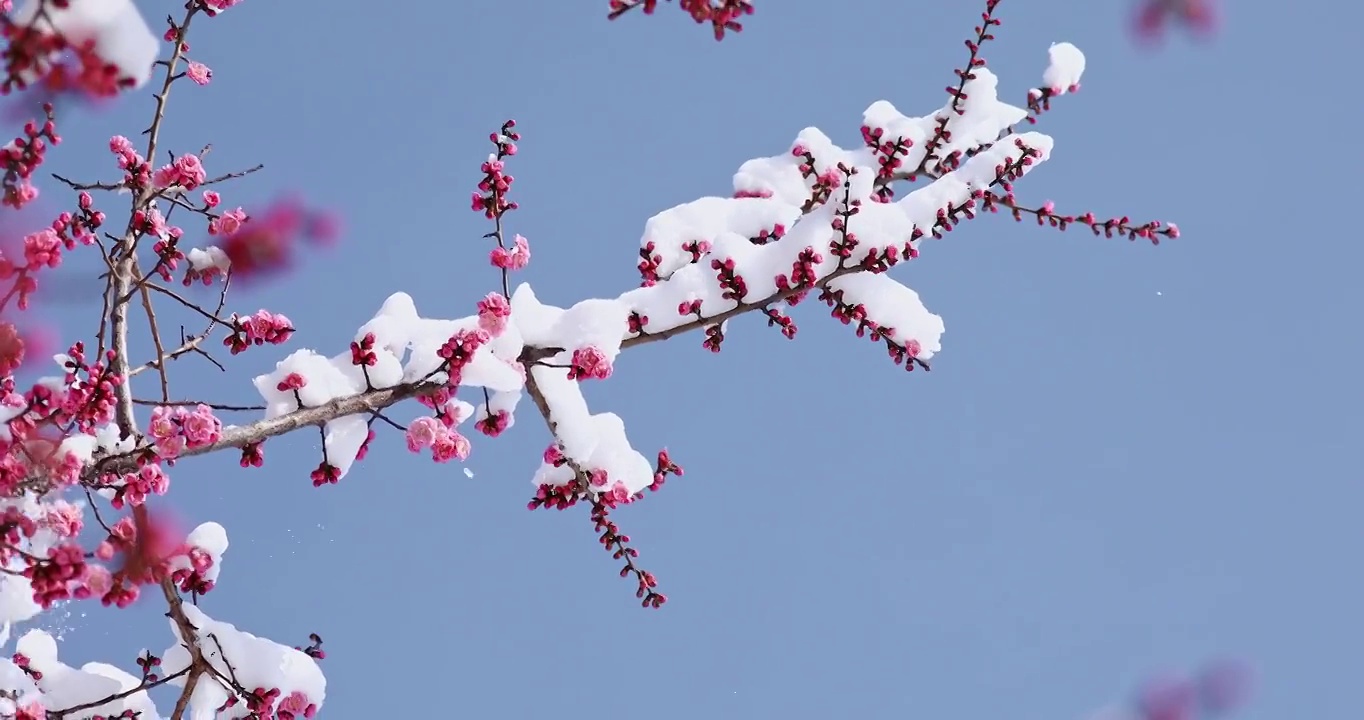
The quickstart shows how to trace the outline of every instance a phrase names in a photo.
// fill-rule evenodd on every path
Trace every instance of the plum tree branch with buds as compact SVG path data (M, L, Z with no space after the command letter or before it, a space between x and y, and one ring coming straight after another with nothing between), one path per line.
M704 348L719 353L735 319L758 314L789 339L798 333L789 310L814 295L835 319L884 347L895 364L927 370L940 345L943 321L887 272L970 218L1002 211L1062 230L1079 223L1099 234L1157 241L1179 235L1173 224L1058 213L1053 204L1026 205L1015 196L1014 184L1051 155L1052 138L1015 127L1035 123L1055 99L1078 90L1085 57L1071 44L1052 45L1043 80L1018 107L1002 101L980 50L994 38L999 0L988 1L944 106L923 117L906 116L883 100L864 111L858 146L845 150L816 128L804 129L787 151L741 164L730 197L706 197L660 212L646 223L639 253L640 287L561 308L540 303L529 285L511 281L532 259L529 240L508 231L514 179L507 171L522 136L511 119L496 129L470 205L493 225L486 236L497 285L464 318L425 318L406 293L392 295L337 356L299 348L254 380L261 404L173 400L172 362L193 354L227 369L208 349L219 339L230 355L290 341L296 327L278 313L225 314L231 285L287 270L300 245L334 240L335 221L291 198L250 212L229 206L215 187L251 174L262 166L207 175L207 149L175 155L161 148L170 97L177 84L209 85L213 71L190 57L190 27L232 9L239 0L188 0L158 40L129 0L33 0L14 11L3 1L7 90L38 101L43 111L5 151L4 203L18 209L38 197L33 180L50 147L60 144L57 109L65 96L109 97L155 84L154 105L143 150L121 135L108 141L122 178L92 181L53 177L76 194L75 209L0 251L0 376L0 582L22 586L0 605L5 630L67 600L95 599L126 608L152 585L164 600L173 640L161 655L141 654L136 675L106 665L66 666L57 657L57 641L39 629L21 636L12 661L0 660L0 719L159 717L149 691L164 686L178 688L169 717L313 718L325 701L321 637L295 648L249 634L207 615L198 600L214 588L228 543L224 527L210 521L184 533L163 509L175 462L232 449L243 467L262 467L266 441L306 428L321 434L322 457L310 477L316 487L337 483L365 456L381 425L397 429L411 452L429 452L435 462L464 461L473 449L463 423L492 438L511 428L522 396L528 396L552 435L532 482L531 509L588 506L589 519L644 607L659 608L667 601L613 514L684 471L664 449L647 457L630 445L620 416L590 411L580 386L610 377L621 351L697 331ZM38 337L15 313L29 308L40 278L73 251L94 246L103 260L101 316L92 343L72 341L56 359L60 372L23 385L18 379L43 353ZM678 5L722 38L754 9L749 2L682 2ZM130 197L128 220L114 233L94 194ZM165 337L165 313L174 311L206 325L198 334ZM611 1L609 17L656 9L655 0ZM167 285L178 278L186 288L217 288L206 303ZM406 424L392 418L392 407L425 408ZM181 245L195 223L209 239L190 249ZM149 350L135 347L133 325L145 321ZM238 424L225 423L219 413L261 413ZM155 396L141 396L145 379L155 370ZM84 526L87 506L97 527Z

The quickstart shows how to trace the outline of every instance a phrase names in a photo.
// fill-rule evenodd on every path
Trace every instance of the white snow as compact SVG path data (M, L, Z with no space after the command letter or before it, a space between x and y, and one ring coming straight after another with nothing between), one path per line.
M623 420L613 413L591 413L582 394L580 383L567 379L567 371L560 368L534 367L532 373L550 408L550 421L555 425L555 434L564 455L586 470L606 470L610 487L620 481L630 495L642 491L653 482L653 469L648 460L629 444ZM534 479L536 484L565 485L574 479L574 471L567 465L557 467L543 462Z
M75 510L77 514L84 503L77 505L51 495L40 498L30 493L20 496L0 499L0 516L14 508L23 516L37 520L38 526L32 535L20 535L16 548L30 554L44 556L55 546L68 541L43 520L54 512ZM26 622L42 614L42 608L34 601L32 585L28 579L16 574L0 573L0 627ZM28 565L17 555L11 557L4 569L15 573L23 571Z
M200 525L188 535L185 542L188 546L201 550L211 558L213 564L201 573L204 580L216 583L222 566L222 559L229 545L227 534L223 526L215 522L207 522ZM178 555L171 559L171 571L192 568L189 558L185 555Z
M808 193L798 173L790 173L785 176L786 185L774 188L774 192L786 202L759 198L703 198L656 215L645 223L644 242L654 241L656 247L655 254L661 256L658 273L665 278L690 261L690 254L681 249L684 244L697 239L711 240L726 235L732 235L745 239L777 224L790 225L800 216L800 204ZM740 176L744 185L762 186L758 179L769 172L764 163L770 161L796 167L789 155L750 161L743 166L736 177L736 187L740 186Z
M15 717L19 708L42 702L41 692L30 676L7 656L0 656L0 688L4 689L6 693L0 693L0 717Z
M57 641L45 631L33 630L21 637L16 644L16 651L29 658L29 666L43 675L36 683L42 694L42 701L47 710L59 710L94 702L138 686L140 682L137 678L111 665L93 662L76 669L59 661ZM124 698L101 704L69 716L76 718L91 718L96 715L111 716L130 710L146 718L160 718L146 692L139 692ZM0 677L5 671L0 667Z
M225 252L217 246L212 245L201 248L190 249L186 254L186 260L193 270L201 272L211 268L226 272L230 267L230 260Z
M926 361L941 348L940 339L945 327L942 319L925 308L916 292L883 274L859 273L834 279L828 284L831 289L843 292L843 302L848 305L864 305L868 310L868 319L875 321L882 329L894 329L883 334L902 345L911 340L917 341L920 347L917 357Z
M1084 54L1073 44L1066 42L1052 44L1049 50L1049 64L1043 75L1043 85L1055 95L1064 95L1079 85L1086 61Z
M281 700L298 691L320 708L325 698L326 681L316 661L301 651L239 630L231 624L212 619L196 606L184 605L183 609L188 620L198 629L199 645L210 665L224 677L235 677L238 683L249 690L279 688ZM190 700L190 708L194 718L244 718L249 714L244 702L221 714L215 712L228 698L227 690L217 681L197 682ZM170 620L171 629L177 640L162 655L162 672L169 677L189 664L189 653L175 623ZM167 683L176 687L184 687L183 677Z
M494 414L504 410L507 414L506 430L514 426L515 410L521 399L523 393L519 390L513 391L499 391L491 393L487 401L477 404L474 409L474 417L475 423L484 420L490 413Z
M776 293L776 275L789 273L799 254L807 247L817 248L824 258L817 271L821 277L837 269L836 259L827 249L835 205L829 203L805 216L779 241L754 246L738 233L724 233L708 238L713 249L699 262L682 266L660 283L627 292L619 298L633 311L650 319L644 331L658 333L692 321L693 317L678 315L677 304L699 298L705 315L714 315L735 308L737 301L724 299L709 260L734 259L747 284L749 301ZM1022 154L1015 140L1041 153L1025 170L1029 171L1049 157L1053 141L1038 132L1004 136L989 148L964 161L957 170L890 203L864 202L853 221L859 242L855 257L862 258L869 250L919 245L921 241L908 242L916 228L929 237L940 210L950 205L960 206L971 200L973 192L987 188L995 178L997 165L1018 160ZM782 166L780 155L758 163L745 163L734 184L751 190L765 187L773 191L773 197L744 199L755 207L767 202L778 208L787 206L779 193L801 177L794 162ZM991 109L987 119L968 124L962 135L994 138L1027 112L992 101L994 81L982 85L979 106ZM650 222L654 238L664 235L673 217L684 226L693 215L678 210L717 199L708 198L658 214ZM859 177L872 177L870 153L830 149L831 153L864 169ZM906 128L916 125L911 119L891 116L889 103L877 103L867 114ZM853 198L866 200L872 195L870 185L853 189ZM910 155L905 164L912 167L922 160L922 150ZM953 140L944 152L955 149L958 135L954 123ZM771 173L764 186L760 181L764 172ZM801 136L809 139L814 134L807 130Z
M0 624L8 625L27 621L40 614L42 609L33 599L33 589L28 579L20 576L5 573L0 575ZM22 562L16 562L8 569L18 571L22 569Z

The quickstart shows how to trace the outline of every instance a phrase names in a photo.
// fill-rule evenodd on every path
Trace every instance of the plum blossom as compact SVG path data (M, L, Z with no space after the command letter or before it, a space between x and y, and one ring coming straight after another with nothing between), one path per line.
M501 336L507 325L511 314L511 306L507 299L499 293L494 292L489 294L478 303L478 317L479 327L493 337Z
M1218 14L1215 0L1141 0L1132 23L1133 30L1139 39L1147 41L1159 40L1164 34L1167 24L1172 21L1184 25L1196 33L1206 35L1214 31L1218 23Z
M178 157L171 163L157 170L153 177L153 181L158 188L165 188L177 185L186 191L193 191L206 180L206 172L197 156L193 154L185 154Z
M514 239L514 246L510 249L499 247L492 250L490 254L490 260L493 266L505 270L522 270L528 265L531 256L528 241L522 236L517 234Z
M463 460L468 458L472 446L467 438L434 417L424 416L411 422L406 431L406 442L410 452L418 452L430 446L434 461L442 463L455 459Z
M204 86L210 83L212 76L212 70L206 65L199 62L192 61L187 64L186 75L191 81L201 86Z

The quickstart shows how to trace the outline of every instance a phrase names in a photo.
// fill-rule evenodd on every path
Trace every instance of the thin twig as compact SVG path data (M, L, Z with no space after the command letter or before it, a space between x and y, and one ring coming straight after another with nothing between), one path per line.
M224 277L217 306L213 313L207 315L210 320L205 330L193 337L182 340L181 346L165 354L165 361L173 360L192 352L196 352L202 354L221 369L222 365L200 349L200 345L207 339L220 322L217 316L221 313L226 304L226 300L232 276L230 270ZM129 370L129 377L136 375L159 366L155 360Z
M114 191L127 189L127 187L123 182L115 183L103 183L81 184L55 173L51 173L52 177L65 184L72 189L78 191L91 190Z
M140 292L156 355L155 365L159 376L162 399L169 400L170 393L168 377L166 367L166 351L162 341L153 303L145 285L143 285ZM139 270L135 255L132 264L135 274Z
M235 179L238 179L261 170L265 167L262 163L245 170L228 173L208 180L200 184L206 186L220 183Z
M164 294L178 301L184 306L211 321L226 325L230 323L226 320L217 316L216 313L210 313L195 303L186 299L174 291L155 283L149 282L145 284L145 288Z

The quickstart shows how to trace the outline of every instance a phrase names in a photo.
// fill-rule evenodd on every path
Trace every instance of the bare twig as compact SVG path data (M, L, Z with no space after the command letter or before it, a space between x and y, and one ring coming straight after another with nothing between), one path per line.
M55 173L50 175L55 179L65 184L72 189L77 191L92 190L114 191L126 189L126 185L122 182L116 183L103 183L81 184Z
M258 164L245 170L224 174L201 183L201 187L220 183L235 179L241 178L261 170L265 167L263 164ZM202 155L207 153L200 153Z
M169 400L169 383L166 368L166 351L162 341L154 307L150 295L144 284L140 292L142 303L149 326L150 333L156 354L155 365L159 376L162 399ZM134 272L137 271L136 256L132 256Z
M229 324L227 320L217 316L216 312L212 314L193 302L188 300L174 291L155 283L148 282L143 286L147 289L155 291L166 295L178 301L185 307L199 314L209 320L221 324Z
M173 360L192 352L196 352L202 354L221 369L221 365L200 348L220 322L218 317L225 306L227 294L230 287L231 275L230 270L223 281L217 306L212 313L200 313L210 318L209 322L205 330L195 336L182 340L182 344L177 348L166 353L163 361L151 361L129 370L129 378L153 368L158 368L165 361Z

